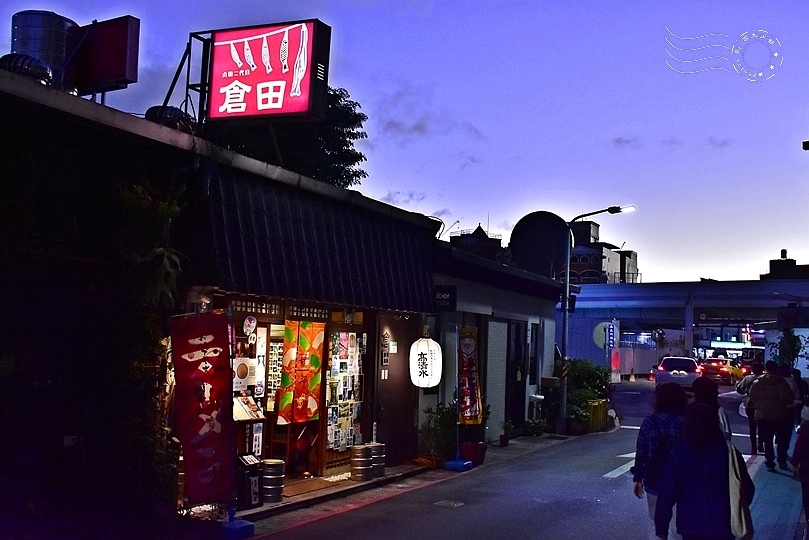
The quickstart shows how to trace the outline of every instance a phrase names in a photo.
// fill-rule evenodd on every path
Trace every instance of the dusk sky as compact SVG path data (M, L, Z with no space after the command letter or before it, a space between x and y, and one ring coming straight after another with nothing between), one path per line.
M613 205L636 205L634 214L597 216L602 240L637 252L642 281L757 280L784 248L798 264L809 264L806 218L809 208L809 153L801 150L801 142L809 139L809 4L806 0L760 1L458 1L293 0L215 1L4 0L0 5L0 55L10 52L12 14L25 10L53 11L83 25L128 14L141 20L139 82L107 96L106 105L141 116L150 106L162 103L191 32L317 18L332 27L329 85L346 89L367 115L367 139L357 146L369 159L362 166L370 176L353 190L408 210L440 217L454 231L482 226L508 244L511 229L523 215L542 209L566 218ZM179 107L184 97L180 89L169 103Z

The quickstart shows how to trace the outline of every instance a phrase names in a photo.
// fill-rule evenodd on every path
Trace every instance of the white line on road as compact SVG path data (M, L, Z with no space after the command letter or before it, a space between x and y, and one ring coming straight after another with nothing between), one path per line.
M603 475L604 478L616 478L624 474L630 470L634 463L634 458L633 460Z

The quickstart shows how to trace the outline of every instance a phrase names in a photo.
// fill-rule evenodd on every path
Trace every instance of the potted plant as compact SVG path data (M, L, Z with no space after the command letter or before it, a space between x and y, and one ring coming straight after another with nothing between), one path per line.
M587 426L589 419L589 414L586 408L576 404L569 404L567 418L569 424L569 428L568 430L571 435L584 435L587 431Z
M459 451L461 459L471 461L474 466L482 464L485 458L487 447L485 440L486 426L490 413L490 405L484 405L482 412L482 419L480 423L470 424L461 424L459 432L461 441Z
M441 468L446 459L455 458L456 450L457 411L454 401L447 404L438 403L435 407L428 407L423 410L427 418L419 431L419 449L421 457L417 461L432 467Z
M514 429L513 423L507 419L500 423L503 432L500 436L499 442L501 447L507 446L511 435Z

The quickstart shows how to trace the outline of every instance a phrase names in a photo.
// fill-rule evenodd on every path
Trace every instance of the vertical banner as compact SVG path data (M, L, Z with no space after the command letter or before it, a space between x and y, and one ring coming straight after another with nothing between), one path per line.
M325 324L306 321L286 321L282 367L281 395L279 401L278 424L300 423L319 418L319 402L322 377L321 372Z
M477 346L477 327L461 327L459 331L458 372L459 388L459 419L461 424L481 424L483 417L479 380L478 378L479 372Z
M234 457L232 451L233 438L232 385L232 371L229 358L228 323L226 315L220 311L176 317L171 320L172 355L176 379L175 424L183 449L183 460L185 475L185 491L189 504L220 503L230 502Z

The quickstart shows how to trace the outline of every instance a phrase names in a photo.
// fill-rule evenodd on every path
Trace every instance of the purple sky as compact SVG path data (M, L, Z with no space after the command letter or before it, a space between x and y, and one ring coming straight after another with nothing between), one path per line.
M634 214L598 216L602 240L637 251L642 281L756 280L783 249L800 264L809 264L806 224L809 158L800 143L809 137L809 4L803 0L783 0L777 9L761 1L664 2L632 1L438 1L311 0L158 2L153 0L108 1L6 0L0 6L0 55L10 51L12 14L31 9L53 11L82 25L127 14L141 19L139 83L107 95L107 105L136 114L162 102L190 32L313 18L332 26L330 85L347 89L369 117L365 127L369 137L360 144L370 176L355 190L406 209L440 217L455 230L482 226L508 243L511 228L522 216L540 209L568 218L612 205L636 204ZM733 66L772 76L750 83ZM184 96L177 91L170 104L179 106Z

